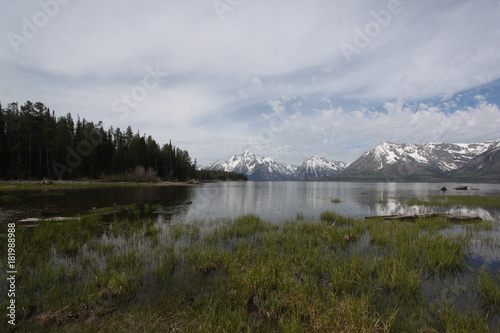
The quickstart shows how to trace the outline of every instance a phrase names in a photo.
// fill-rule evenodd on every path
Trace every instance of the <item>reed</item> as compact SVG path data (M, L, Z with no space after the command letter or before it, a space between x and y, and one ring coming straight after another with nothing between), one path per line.
M448 272L452 273L463 270L466 265L466 255L470 241L467 237L460 235L453 237L447 237L440 234L430 235L425 233L425 235L418 237L415 246L421 254L424 267L431 273L435 273L444 274Z
M418 292L420 291L422 280L420 269L407 260L405 257L397 254L392 254L381 259L379 268L377 272L380 285L390 291L395 292L397 296L403 299L409 299L414 296Z
M472 275L465 264L472 237L487 230L458 226L462 232L446 233L452 226L445 221L437 219L406 221L368 221L342 217L333 212L323 212L319 221L309 221L302 217L277 225L253 215L215 221L185 223L161 227L151 220L142 218L116 219L110 227L103 225L97 216L67 223L43 222L36 228L19 230L17 235L20 247L19 265L24 268L19 274L19 299L25 312L19 315L18 332L70 331L77 332L128 330L133 331L226 332L330 332L469 331L488 332L489 319L498 314L499 298L499 280L485 269ZM444 283L460 272L478 283L477 295L490 314L439 306L423 289L423 281L430 276Z
M194 241L198 240L201 234L201 232L200 227L194 224L176 224L170 226L170 230L169 230L171 238L176 241L182 238L184 238L188 240Z
M488 326L481 316L477 311L472 311L468 313L462 313L451 307L447 306L441 316L443 324L442 331L451 332L468 332L487 333L494 332Z
M437 206L458 206L481 207L500 207L500 196L463 195L448 195L444 196L430 196L428 200L419 200L413 199L408 201L407 204L412 205Z
M487 308L499 314L500 314L500 277L497 275L493 276L487 272L485 267L483 266L480 272L478 279L478 288L484 304Z

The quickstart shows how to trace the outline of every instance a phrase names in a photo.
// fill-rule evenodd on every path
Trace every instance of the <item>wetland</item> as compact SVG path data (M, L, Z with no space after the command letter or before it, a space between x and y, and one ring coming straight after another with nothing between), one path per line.
M120 331L233 332L498 332L500 323L500 244L498 184L478 184L480 191L442 193L436 184L259 182L231 182L175 187L153 185L70 189L6 190L0 192L0 208L3 213L2 240L6 239L7 223L15 223L17 271L17 315L15 328L2 321L0 328L25 332L65 331L70 332ZM413 221L368 219L364 216L434 212L480 215L483 220L470 223L453 223L441 217L419 218ZM1 261L0 278L6 280L6 262ZM26 217L39 218L38 222L16 222ZM50 220L57 216L69 217L64 221ZM7 294L7 284L2 284L2 296ZM8 300L2 297L2 308L6 309Z

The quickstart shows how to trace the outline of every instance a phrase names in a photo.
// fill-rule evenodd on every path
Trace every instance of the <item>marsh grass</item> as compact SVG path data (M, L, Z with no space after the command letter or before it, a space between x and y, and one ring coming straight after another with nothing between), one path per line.
M52 185L40 185L39 182L0 182L0 191L14 191L37 190L45 190L49 193L54 190L71 189L98 188L103 187L119 187L142 186L151 186L155 185L151 182L110 182L88 181L67 181L59 182L55 181ZM186 185L182 183L178 185Z
M480 272L478 279L478 286L480 293L485 305L488 309L492 310L498 314L500 314L500 276L497 275L493 276L487 272L485 267L483 266Z
M170 226L170 235L172 239L176 241L183 237L192 241L197 241L200 236L201 230L200 232L200 227L194 224L176 224Z
M491 196L469 195L447 195L445 196L430 196L428 200L421 200L413 199L408 201L407 204L412 205L435 206L457 206L480 207L500 207L500 196Z
M71 332L152 331L203 332L406 332L470 331L489 332L488 321L498 313L499 280L484 270L466 274L478 282L477 298L480 306L495 310L486 316L475 304L464 310L437 305L421 286L430 276L440 282L469 269L465 264L472 234L488 230L463 228L453 233L446 232L454 227L442 219L422 219L415 222L363 220L343 217L333 212L322 212L319 222L307 221L303 215L279 225L265 221L253 214L231 219L170 225L163 228L150 219L134 216L116 220L110 225L102 224L96 215L62 223L46 221L31 229L18 228L19 264L19 296L20 306L18 330L28 332L67 331Z
M465 333L470 332L483 333L496 332L490 329L481 316L476 312L462 313L451 307L447 306L444 311L441 317L443 323L441 331L452 332L463 332Z

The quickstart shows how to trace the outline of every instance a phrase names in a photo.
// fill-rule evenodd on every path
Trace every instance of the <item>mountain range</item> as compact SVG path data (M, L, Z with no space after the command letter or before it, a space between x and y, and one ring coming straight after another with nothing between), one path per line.
M500 181L500 140L469 144L455 143L398 144L387 142L383 142L364 154L350 165L340 161L331 161L323 157L313 156L309 157L299 166L276 162L271 158L258 157L247 150L239 155L235 155L223 163L214 162L203 168L207 170L221 170L246 174L249 180L309 180L314 179L384 181L415 181L468 180Z
M306 159L300 166L296 166L284 163L279 163L268 157L259 157L245 149L242 154L233 156L222 164L217 161L210 164L204 167L205 170L224 171L241 173L247 176L249 180L305 180L314 178L329 177L345 169L347 165L343 162L337 161L330 161L322 157L312 156Z
M476 180L480 178L491 180L500 180L500 168L495 168L495 163L499 162L498 153L491 158L487 158L500 147L500 141L489 141L487 142L466 144L454 143L396 144L388 142L381 143L371 150L365 153L350 165L342 174L342 178L354 180L425 181L466 178ZM477 172L481 168L481 175Z

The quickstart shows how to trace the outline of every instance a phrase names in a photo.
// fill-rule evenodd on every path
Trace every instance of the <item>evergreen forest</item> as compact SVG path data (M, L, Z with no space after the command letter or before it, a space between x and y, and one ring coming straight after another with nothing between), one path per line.
M50 179L88 179L149 181L154 179L170 181L196 179L244 180L246 176L224 172L210 172L199 170L187 151L175 146L171 142L161 145L150 136L133 131L130 126L124 131L118 128L105 129L102 122L95 123L79 117L75 118L69 113L64 116L58 116L41 102L32 103L28 101L20 107L18 103L11 103L4 109L0 104L0 179L32 180L45 178Z

